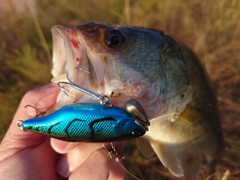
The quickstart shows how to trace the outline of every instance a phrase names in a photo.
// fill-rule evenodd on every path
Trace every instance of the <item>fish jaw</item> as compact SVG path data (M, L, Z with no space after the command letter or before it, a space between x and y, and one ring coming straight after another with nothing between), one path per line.
M69 82L69 78L73 82L88 89L94 89L95 73L91 67L91 64L87 55L84 39L82 37L80 33L72 28L66 28L59 25L54 25L51 30L53 38L53 67L51 72L53 76L52 82L56 83L63 82ZM61 91L59 94L55 106L47 113L51 113L68 104L73 102L77 102L84 97L87 96L80 91L76 89L71 86L67 87L63 87L68 90L66 95L66 91ZM90 74L86 72L92 73Z

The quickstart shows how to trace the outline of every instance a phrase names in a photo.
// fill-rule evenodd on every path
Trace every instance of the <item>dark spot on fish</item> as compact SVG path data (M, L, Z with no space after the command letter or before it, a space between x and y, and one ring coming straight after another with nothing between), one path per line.
M121 96L121 92L116 92L118 93L114 92L111 92L111 96L113 97L113 96L117 97L115 96Z
M185 159L185 163L188 164L192 164L193 163L195 159L194 156L189 156L189 157Z

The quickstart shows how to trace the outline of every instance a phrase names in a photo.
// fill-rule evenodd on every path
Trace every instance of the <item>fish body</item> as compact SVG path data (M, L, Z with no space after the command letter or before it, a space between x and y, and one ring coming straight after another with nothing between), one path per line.
M28 130L48 135L55 138L67 141L76 142L74 141L83 142L110 142L117 141L126 140L138 137L144 135L146 130L144 129L135 122L136 120L135 116L129 113L124 109L115 106L109 107L105 107L98 103L77 103L73 104L69 104L63 107L51 114L44 116L34 118L23 121L20 127L27 132Z
M162 31L150 29L126 26L112 25L92 22L72 28L66 28L62 26L54 26L52 29L54 48L53 46L53 66L52 73L54 77L53 82L67 81L66 74L68 74L71 81L81 86L109 97L115 106L123 107L128 99L133 98L137 100L144 108L151 123L149 130L145 135L145 139L139 138L137 143L140 150L147 156L152 156L151 149L155 152L163 164L176 176L191 180L197 178L202 160L202 155L205 155L210 164L221 153L223 141L220 122L215 98L210 86L207 75L194 54L188 47L179 43ZM60 92L58 100L53 110L72 102L90 102L94 100L80 92L70 88L69 90L75 95L72 99ZM148 149L146 144L152 145Z

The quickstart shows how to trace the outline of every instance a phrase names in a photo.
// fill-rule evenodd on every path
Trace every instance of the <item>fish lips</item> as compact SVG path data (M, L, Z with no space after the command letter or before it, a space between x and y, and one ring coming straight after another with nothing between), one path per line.
M53 38L53 67L51 72L54 78L62 75L68 73L68 76L71 80L80 85L84 85L87 88L94 89L97 84L101 84L103 81L102 68L100 68L104 66L99 65L99 61L95 57L93 53L88 48L82 35L80 31L74 28L66 28L59 25L54 25L51 30Z
M71 49L71 45L68 37L66 33L65 34L65 29L64 27L59 25L56 25L51 28L51 31L53 39L53 50L52 54L53 58L52 57L53 65L52 72L53 77L56 77L65 73L66 73L67 69L67 59L73 59L73 55L69 52L73 51Z

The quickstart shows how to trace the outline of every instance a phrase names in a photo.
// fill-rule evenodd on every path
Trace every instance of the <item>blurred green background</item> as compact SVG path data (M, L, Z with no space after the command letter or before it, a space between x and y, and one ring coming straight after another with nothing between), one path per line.
M91 21L96 21L117 24L123 24L153 28L164 30L168 34L185 43L199 56L210 77L213 86L217 93L225 140L231 147L225 154L223 158L217 167L217 172L214 179L221 177L226 170L231 170L230 178L233 179L240 177L239 167L240 169L240 124L239 120L240 114L240 24L240 1L236 0L215 0L209 1L193 0L189 1L185 0L150 0L146 1L140 0L100 0L74 0L70 1L64 0L24 0L20 1L14 0L1 0L0 5L0 101L0 142L3 137L22 97L29 90L35 88L50 82L52 40L50 29L53 25L60 24L66 26L76 26ZM159 179L160 175L163 179L176 179L163 168L156 158L147 160L140 156L134 146L126 156L125 162L129 171L143 179ZM204 165L203 169L207 169ZM134 155L135 158L130 158Z

